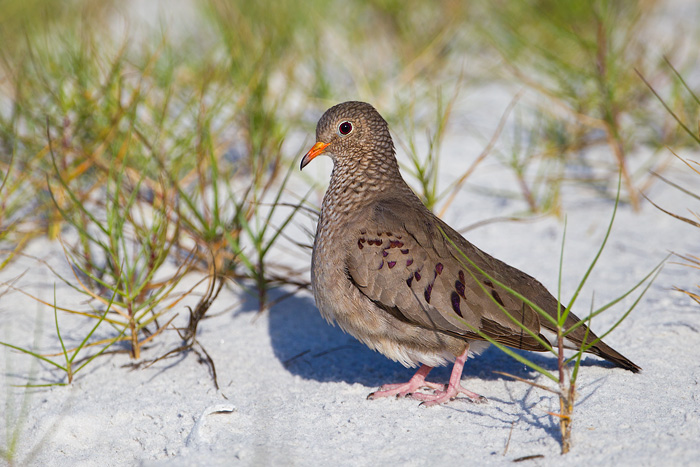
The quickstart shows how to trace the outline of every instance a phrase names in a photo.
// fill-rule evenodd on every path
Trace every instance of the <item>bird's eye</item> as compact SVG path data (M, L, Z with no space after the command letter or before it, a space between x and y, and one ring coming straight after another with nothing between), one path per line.
M350 133L353 129L353 124L348 121L344 121L339 125L338 130L341 135L346 135Z

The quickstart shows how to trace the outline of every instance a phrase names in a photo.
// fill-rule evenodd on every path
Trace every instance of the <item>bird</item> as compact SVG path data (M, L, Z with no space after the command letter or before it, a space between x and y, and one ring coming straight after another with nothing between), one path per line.
M446 403L462 395L474 402L487 402L486 398L463 387L461 382L464 365L469 356L477 355L490 345L484 336L506 346L531 351L546 351L557 343L556 327L533 308L533 304L554 318L566 308L536 279L479 249L430 211L402 178L388 124L373 106L365 102L348 101L329 108L316 124L316 144L301 158L300 171L319 155L330 156L334 162L329 185L323 199L313 245L311 265L311 284L316 305L322 316L372 349L407 367L420 367L408 382L384 385L369 395L369 399L392 396L413 398L428 406ZM586 351L636 373L642 369L599 339ZM563 347L577 350L599 338L581 322L563 340ZM453 367L448 384L440 384L425 380L432 368L451 363ZM581 321L570 311L564 325L567 330Z

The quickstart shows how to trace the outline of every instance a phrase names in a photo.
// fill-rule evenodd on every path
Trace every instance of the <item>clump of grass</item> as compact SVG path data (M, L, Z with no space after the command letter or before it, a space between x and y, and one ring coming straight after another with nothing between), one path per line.
M259 310L262 311L275 304L266 302L270 287L277 285L293 283L293 278L277 274L271 274L267 268L274 267L268 260L271 249L278 241L287 225L291 222L304 203L305 198L293 205L285 205L281 199L290 176L296 167L296 160L288 168L287 173L280 186L275 188L274 199L267 209L267 213L263 213L259 206L249 219L239 213L238 220L245 235L236 238L225 230L225 236L230 247L235 253L246 272L246 276L254 281L258 296ZM273 217L282 206L288 208L288 212L282 219L280 224L276 226L272 223ZM252 253L247 249L246 244L251 247ZM290 295L286 294L282 298Z
M609 1L591 2L563 2L548 0L519 2L483 2L484 13L490 20L482 31L495 46L516 78L544 96L539 112L549 120L567 125L565 129L550 136L556 139L562 134L569 143L557 145L562 158L569 161L593 146L607 145L614 157L614 169L602 167L604 172L596 176L598 182L611 186L614 174L621 172L627 198L636 210L639 204L637 185L640 174L630 168L630 155L642 140L656 148L670 143L674 135L663 131L649 135L646 129L657 125L654 120L664 120L653 112L643 85L632 72L634 68L655 71L660 65L649 60L650 53L656 44L647 39L658 1L622 2ZM651 158L641 166L653 165L658 162Z
M505 353L550 380L555 386L540 384L507 374L500 373L552 393L558 397L560 405L560 413L551 415L559 422L561 437L561 454L568 453L571 447L571 436L576 395L576 386L581 360L585 352L609 334L626 319L640 301L660 271L663 261L632 287L613 300L594 309L592 303L590 313L570 328L565 325L569 313L574 307L582 289L595 268L610 235L619 200L619 187L618 197L605 235L592 262L583 275L567 307L561 306L561 278L563 266L564 242L563 240L559 266L558 300L559 304L555 318L540 307L516 291L496 279L480 268L464 253L460 251L462 265L475 279L485 293L491 296L483 283L484 278L521 300L529 307L538 313L542 320L546 320L555 326L558 345L553 347L525 326L520 320L505 309L496 299L492 297L494 304L525 332L549 350L557 359L557 372L553 373L496 341L480 330L463 321L465 325ZM568 358L564 354L564 339L575 329L584 324L589 326L593 318L605 312L646 284L630 306L625 310L621 317L595 340L584 339L584 344ZM454 248L459 248L442 232Z
M512 191L502 193L506 197L520 197L525 200L531 213L550 213L560 217L562 211L561 188L566 179L566 163L560 155L575 149L571 146L576 138L568 133L569 128L564 121L552 119L544 115L536 109L528 110L532 115L524 116L524 111L516 111L508 147L496 150L496 157L511 170L517 182L513 190L518 189L519 193ZM531 120L526 124L525 119Z
M407 168L409 174L415 178L418 184L417 192L422 201L430 210L434 210L441 196L438 190L438 175L441 145L452 108L453 98L446 105L443 98L439 94L437 103L435 128L432 132L428 131L427 136L428 149L425 157L420 157L421 152L417 146L417 133L415 123L415 102L408 108L404 109L400 112L407 117L403 124L407 126L404 131L407 136L406 150L410 159L410 164Z
M125 61L122 50L113 51L106 43L97 43L94 28L100 28L98 19L104 10L82 5L76 2L61 12L62 21L54 21L50 15L26 18L16 26L22 30L9 47L0 52L0 64L4 80L0 99L9 109L8 113L0 112L0 139L12 156L14 168L23 175L21 181L21 192L26 195L22 212L23 223L31 226L33 234L46 234L52 239L56 238L61 228L61 218L51 198L47 195L45 174L53 171L46 138L47 120L53 132L51 136L62 150L61 166L70 180L84 174L80 191L89 192L93 175L99 166L93 165L114 137L112 122L119 119L119 100ZM59 7L54 1L42 8L49 10ZM112 51L116 55L111 62L105 59Z
M161 37L157 44L132 47L127 38L119 44L101 27L100 16L78 1L71 17L80 19L51 25L38 20L19 48L28 59L8 48L2 50L2 67L9 70L1 98L12 103L10 114L0 114L0 138L16 157L3 166L2 203L18 200L17 212L27 212L27 199L35 200L30 213L36 233L62 239L75 235L78 240L64 248L76 276L58 278L103 306L114 296L108 313L84 312L70 305L57 308L111 326L120 341L128 341L131 357L140 359L144 347L169 328L184 297L205 281L207 289L189 313L189 323L179 331L184 343L173 351L189 350L197 343L197 328L228 279L245 285L252 279L261 310L270 305L266 297L272 285L297 283L268 259L299 206L293 207L276 228L289 175L281 146L295 118L286 105L294 90L273 85L281 77L293 80L293 65L302 52L296 50L296 32L308 23L294 2L286 2L290 15L258 15L281 6L210 1L203 7L211 13L203 19L216 28L203 28L203 39ZM184 275L196 269L206 275L186 292L174 292ZM8 208L0 226L13 226L16 215ZM13 184L12 171L27 175L29 183ZM277 19L281 28L271 27L266 18ZM28 189L39 196L22 196L19 190Z
M692 211L690 211L692 217L688 217L677 214L662 208L652 202L657 208L669 215L683 222L700 229L700 213ZM685 265L693 269L700 270L700 255L688 253L684 254L674 253L683 261ZM686 166L700 178L700 162L687 159L683 159L679 157L686 165ZM684 293L697 303L700 304L700 292L688 290L680 287L675 287L675 289ZM683 188L676 184L665 179L663 180L685 193L690 197L700 201L700 194ZM696 286L700 290L700 283Z
M158 174L157 157L171 149L170 158L175 159L185 151L191 136L180 137L182 115L167 111L189 88L173 89L174 68L167 66L169 48L162 45L137 57L123 42L122 47L113 47L113 41L99 32L99 25L86 25L91 16L82 16L86 22L76 26L77 31L47 30L44 36L27 37L27 46L35 60L30 60L16 71L17 86L13 97L17 110L3 128L17 147L16 153L25 173L31 174L32 185L43 196L37 201L36 217L46 223L45 233L51 238L58 238L62 229L67 226L78 236L77 242L66 248L66 255L76 273L74 278L58 277L72 287L106 306L109 296L117 297L107 313L83 312L68 304L62 311L80 314L100 323L104 320L112 326L119 340L129 340L131 357L140 359L142 347L161 333L175 317L173 311L184 295L173 290L193 265L194 257L189 255L182 259L174 246L179 237L180 227L167 183ZM179 266L173 271L169 264L170 256L178 256Z
M642 73L638 71L640 77L667 111L677 123L682 132L689 137L696 147L700 148L700 99L697 93L692 90L680 73L665 56L666 63L673 75L675 86L680 86L689 99L685 100L688 104L680 106L673 106L666 101L645 78ZM687 224L700 228L700 213L689 210L691 216L683 216L662 208L647 198L655 207L667 214ZM656 173L662 181L686 194L691 199L700 200L700 191L685 188ZM681 254L675 253L689 268L700 269L700 256L692 254ZM675 152L671 151L676 158L683 162L688 169L700 178L700 162L678 156ZM676 287L675 289L683 292L700 305L700 293ZM698 124L697 133L693 130L691 121ZM678 92L674 88L674 94ZM700 284L696 287L700 289Z
M19 346L4 342L0 342L1 345L26 354L31 356L52 366L65 373L67 383L53 383L41 385L27 384L26 387L38 387L71 384L75 375L94 359L106 351L110 347L117 342L126 329L119 335L102 343L98 342L91 345L97 345L102 344L102 347L95 353L80 360L75 360L88 345L89 340L105 319L109 311L115 297L112 297L104 311L95 311L93 316L99 316L96 320L95 324L87 333L79 344L74 349L67 349L61 334L58 316L58 308L56 304L56 292L54 287L54 300L53 304L55 328L57 337L60 343L61 349L60 355L63 357L63 364L53 360L47 356Z
M234 278L236 255L227 248L224 236L224 228L237 238L241 230L236 221L238 214L244 207L244 203L233 198L233 194L229 192L225 200L227 205L233 207L233 213L223 212L220 186L219 162L212 152L198 152L198 162L193 170L196 174L193 182L187 182L192 178L190 172L177 179L177 170L164 166L164 172L169 178L168 184L172 193L169 197L172 205L171 219L178 227L178 233L172 237L176 246L176 256L181 257L181 251L197 259L192 266L208 273L206 291L193 309L189 309L189 319L186 327L178 330L184 344L159 358L190 349L197 344L197 329L224 285L224 279L228 276ZM216 375L213 360L208 358L213 374ZM220 182L229 188L228 177ZM228 214L230 221L225 220ZM187 247L188 243L194 246Z
M17 169L14 164L15 158L13 153L9 161L3 168L0 174L3 178L0 182L0 245L8 245L10 253L0 263L0 271L20 252L29 239L37 234L36 230L30 228L23 231L23 218L26 214L26 200L35 196L34 186L28 180L27 174Z
M216 372L213 360L197 340L197 328L228 279L242 284L247 280L253 279L261 311L267 307L267 296L273 279L267 269L268 252L275 244L282 228L276 229L276 233L270 238L267 234L273 227L271 219L280 202L288 177L278 185L261 176L264 186L256 190L256 185L249 180L250 168L247 164L233 165L226 160L225 153L214 151L209 125L204 125L200 131L206 141L197 153L197 163L188 171L180 171L178 164L168 160L158 160L168 180L169 203L173 208L172 218L180 230L173 237L179 251L189 251L196 259L193 266L207 273L206 290L195 307L189 310L189 320L186 326L177 330L184 343L159 358L164 358L175 353L192 349L196 345L210 365L216 384ZM254 196L265 198L271 193L276 197L265 219ZM294 209L283 225L290 221L296 209Z
M159 334L167 325L161 326L157 319L173 309L182 296L172 296L174 288L192 266L192 258L185 260L175 272L163 273L169 255L173 249L173 233L179 227L172 222L171 209L163 196L165 190L144 185L147 176L154 171L153 162L148 159L149 148L142 140L143 125L137 124L137 109L148 104L147 88L158 54L147 56L145 62L137 68L140 80L129 80L124 78L128 65L124 48L117 50L110 59L91 50L90 43L96 38L79 41L71 66L77 69L75 88L68 86L69 93L57 99L57 104L63 103L68 114L58 135L47 129L51 171L47 188L54 203L56 226L66 222L78 234L78 242L66 249L67 258L77 273L73 281L63 278L68 284L92 298L106 304L105 293L117 296L110 311L118 316L107 321L130 341L132 357L139 360L142 346ZM151 198L151 206L142 202L142 198ZM96 65L104 62L104 69Z
M159 325L158 319L167 313L181 300L182 296L173 296L174 288L191 268L192 259L185 260L174 272L162 272L173 245L169 230L178 228L172 224L168 205L162 202L157 209L146 209L137 202L142 179L135 179L127 175L125 170L112 170L106 177L105 201L94 204L78 198L56 166L57 180L70 199L70 206L64 208L57 205L65 221L75 228L79 236L78 243L67 250L67 255L73 268L81 274L76 276L79 287L72 285L90 297L105 303L103 295L107 291L118 298L113 301L111 308L120 317L109 321L130 341L132 358L140 359L141 347L151 340L168 325ZM100 218L92 212L104 212L105 218ZM153 323L155 330L151 332L147 327Z
M284 228L290 223L304 201L304 196L293 206L283 202L287 184L295 163L283 157L281 147L298 114L287 103L292 100L298 64L305 61L317 44L314 40L315 28L308 23L320 22L324 4L320 2L307 2L302 5L292 2L228 2L213 0L206 3L205 15L215 27L226 53L222 67L236 97L237 107L232 122L238 130L239 139L234 143L239 155L236 167L230 173L229 199L237 198L233 203L236 208L228 219L220 218L214 222L237 266L232 275L239 279L252 280L260 311L269 308L268 297L270 289L278 285L290 284L299 286L286 270L270 262L270 253L279 242ZM289 84L282 87L275 85L280 79ZM312 31L311 35L299 35L300 30ZM283 215L280 209L286 206L290 210ZM278 227L272 224L279 216Z
M435 124L433 128L426 131L426 139L428 148L426 157L420 155L423 151L419 149L418 144L417 118L415 114L417 102L413 101L400 112L404 117L401 121L404 128L403 133L408 136L406 143L399 139L399 144L404 147L404 151L409 155L410 163L404 167L410 175L416 180L417 186L415 190L423 203L431 210L437 210L437 205L441 205L438 215L443 216L471 175L492 151L505 126L506 122L518 101L521 94L516 95L504 111L499 123L493 134L481 152L463 173L457 176L454 181L445 187L441 187L438 181L441 151L441 146L459 89L456 89L446 104L443 94L439 93L436 102Z
M404 99L408 96L416 97L422 102L430 102L435 89L441 85L453 84L463 72L461 66L465 52L477 47L476 43L464 38L472 27L469 16L473 8L470 3L450 1L427 4L421 1L371 0L363 0L340 4L329 10L320 26L323 32L321 58L333 80L329 84L334 92L343 95L348 87L354 93L383 108L389 108L387 99Z

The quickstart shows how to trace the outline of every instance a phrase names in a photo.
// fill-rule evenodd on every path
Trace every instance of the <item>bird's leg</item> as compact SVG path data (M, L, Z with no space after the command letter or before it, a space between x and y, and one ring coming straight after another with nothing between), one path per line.
M430 406L445 403L457 397L460 393L466 395L472 402L479 403L487 402L486 398L480 395L465 389L461 384L461 379L463 368L468 356L469 350L469 343L462 354L456 358L451 375L449 384L443 389L437 391L433 394L414 393L410 396L415 399L423 401L421 405Z
M368 399L377 399L377 398L393 396L402 397L409 396L419 389L426 387L437 390L442 390L444 385L425 381L425 379L433 367L426 365L422 365L407 383L390 384L382 386L379 390L368 395Z

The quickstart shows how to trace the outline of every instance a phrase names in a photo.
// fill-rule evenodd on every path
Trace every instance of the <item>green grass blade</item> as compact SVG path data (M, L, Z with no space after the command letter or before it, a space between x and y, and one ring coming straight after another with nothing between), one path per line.
M13 349L32 356L49 364L67 373L67 368L66 368L55 362L41 355L26 349L7 343L0 341L0 345Z
M667 56L663 56L664 60L671 69L677 78L681 83L686 90L692 97L695 100L696 104L700 105L700 99L695 93L689 86L682 76L678 71L671 63Z
M90 211L85 208L83 203L78 199L74 192L70 188L62 176L53 151L51 139L49 134L49 147L52 164L60 184L64 189L75 206L77 206L92 222L96 226L106 235L110 235L105 227L94 217ZM61 208L52 191L47 173L47 185L49 193L55 205L63 217L63 218L67 220L71 218L67 212ZM80 229L82 233L98 244L102 244L86 231L80 228L76 223L72 223L75 227ZM48 125L47 127L47 134L48 132Z
M62 350L66 363L66 368L70 368L71 361L68 356L68 354L60 333L60 328L58 322L57 314L56 299L56 287L54 282L54 310L55 324L57 336L61 345Z
M594 317L602 313L621 301L631 294L649 279L649 278L658 273L670 255L668 255L654 268L631 288L621 295L592 313L590 317ZM588 318L588 317L576 323L569 328L564 332L564 336L566 336L582 325Z
M74 375L76 374L83 368L93 360L102 354L107 350L115 343L120 341L121 337L125 334L128 329L129 328L125 326L120 333L120 334L115 337L110 343L101 349L95 354L90 357L74 371Z
M522 301L527 305L544 317L551 321L553 325L557 326L557 321L536 304L516 291L499 281L477 266L446 234L439 224L438 228L444 237L477 272ZM491 298L495 305L499 307L504 314L522 329L535 339L542 345L550 351L554 353L552 347L538 335L533 332L525 326L489 294L482 282L475 275L470 268L460 260L456 258L465 269L475 280L484 293Z
M622 172L620 171L618 178L618 184L616 197L613 211L605 234L602 242L595 256L580 282L572 298L569 302L563 314L562 318L565 323L569 310L572 309L581 291L597 263L606 245L610 235L616 215L619 203L622 183Z
M70 359L69 363L72 363L78 354L85 345L96 330L102 323L105 319L118 293L114 292L110 300L106 309L97 322L88 333L80 343L73 353ZM79 370L75 370L74 375L75 373ZM118 288L119 283L117 283Z
M639 303L660 273L661 269L659 268L643 290L627 311L605 332L602 334L595 340L590 343L588 343L584 346L583 351L586 351L598 342L603 339L621 324L634 309Z
M676 121L683 129L686 133L690 136L700 145L700 138L691 130L687 127L684 123L677 115L666 103L663 99L651 85L637 69L634 70L637 74L647 86L667 111Z
M573 357L575 360L574 368L573 368L570 379L570 384L574 385L577 379L579 368L580 370L580 365L584 352L583 348L580 348ZM584 335L583 342L588 342L588 337L590 333L591 324L593 316L593 313L591 312L586 320L587 326ZM591 301L591 311L593 310L594 296ZM566 360L565 364L568 364L572 360L571 358Z
M563 263L566 235L568 223L568 219L566 216L564 222L564 227L560 252L559 265L558 277L557 298L557 318L558 324L557 328L559 332L564 327L565 317L562 321L562 315L561 310L562 306L561 301L562 281L563 269Z

